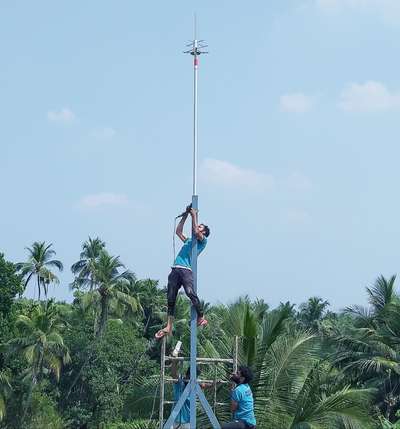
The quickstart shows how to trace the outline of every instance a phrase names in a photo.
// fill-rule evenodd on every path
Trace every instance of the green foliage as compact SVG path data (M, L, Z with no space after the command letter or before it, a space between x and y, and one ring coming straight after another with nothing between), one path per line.
M17 271L15 265L9 262L4 259L4 255L0 252L0 319L5 318L9 315L15 297L23 292L23 287L21 277L17 275Z
M32 395L31 408L32 412L29 419L26 424L26 429L64 429L66 425L65 421L62 418L57 411L57 406L54 400L36 388Z
M90 283L91 290L87 293L81 296L81 301L85 309L93 309L96 316L95 331L96 337L101 337L105 330L110 314L120 317L126 314L131 315L141 311L139 300L132 293L132 285L135 281L135 277L133 273L128 270L119 271L125 268L117 256L112 256L104 249L100 249L98 256L91 260L87 268L80 272L77 281L81 283L85 280L81 276L86 275L86 281Z
M58 381L62 366L70 361L70 356L68 350L65 346L61 333L65 325L60 321L57 307L52 300L47 302L35 305L32 308L29 315L20 314L16 321L16 327L18 331L18 336L7 343L6 350L9 355L17 352L22 354L28 363L30 370L30 375L36 383L44 374L53 373Z
M79 260L72 266L74 295L73 303L35 302L15 297L22 292L21 277L15 272L18 267L25 280L36 279L38 290L46 295L49 283L57 280L52 268L62 269L62 262L53 259L55 252L45 242L35 242L29 252L29 261L13 266L0 255L0 422L0 428L15 429L23 428L148 429L158 428L160 342L154 341L154 333L166 320L166 292L152 279L138 280L130 270L126 269L118 258L110 255L101 239L91 237L83 245ZM294 305L289 302L271 310L263 300L252 301L247 295L228 305L203 303L210 323L198 332L198 354L205 357L233 357L237 344L239 363L251 366L254 372L253 389L258 429L397 429L400 406L400 300L396 292L394 276L388 279L380 276L367 291L370 307L353 306L338 314L328 311L329 302L314 296L296 310ZM189 339L190 306L186 297L179 295L177 302L173 336L167 338L167 354L178 339L183 342L182 354L189 355ZM228 403L217 407L217 417L221 423L232 418L229 409L229 382L204 391L211 405L214 401ZM202 366L202 378L228 381L232 368L228 365ZM209 427L203 412L199 410L198 421L200 427ZM166 400L172 400L172 387L169 383L165 389Z
M42 287L47 300L48 288L51 283L59 283L59 278L50 270L56 267L59 271L63 271L63 264L58 260L52 259L56 252L51 248L53 244L47 244L44 242L34 242L31 248L27 248L29 255L28 262L21 262L16 265L22 276L26 278L25 285L26 286L32 277L36 277L36 281L38 290L38 298L40 302L41 297Z
M400 420L394 423L392 423L384 417L380 416L379 419L380 424L379 428L382 429L400 429ZM397 418L400 417L400 410L396 412L396 416Z
M139 399L135 397L135 387L137 379L146 374L151 374L157 371L157 363L150 361L146 355L148 344L144 338L140 337L136 327L129 323L120 324L110 320L107 329L101 339L92 344L92 348L89 352L91 357L84 368L77 384L67 401L63 403L63 407L66 411L65 416L76 424L85 422L85 418L98 425L118 420L123 416L127 418L134 414L140 416L140 411L134 412L135 408L131 409L127 404L133 404ZM67 340L72 350L77 350L74 341L78 341L78 348L82 343L84 336L80 335L72 335ZM68 389L69 382L77 375L72 372L62 389ZM78 365L76 371L81 370ZM71 408L73 413L68 412Z
M3 370L4 371L0 371L0 420L1 422L4 418L6 414L6 400L9 396L11 391L10 379L10 375L7 371Z
M305 329L310 329L314 331L318 330L320 325L327 313L327 309L329 306L329 302L324 300L319 297L311 297L307 302L300 305L298 314L297 319L302 327Z

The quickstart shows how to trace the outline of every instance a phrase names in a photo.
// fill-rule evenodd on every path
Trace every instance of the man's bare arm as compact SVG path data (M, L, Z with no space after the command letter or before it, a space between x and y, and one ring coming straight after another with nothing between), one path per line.
M233 400L231 402L231 412L235 412L237 410L238 406L238 402L237 402Z
M183 233L183 228L186 220L188 216L188 214L184 214L181 219L176 229L176 235L184 242L185 242L187 238Z
M190 211L190 212L192 219L192 229L195 235L199 241L203 241L204 237L203 233L199 231L198 224L197 214L197 210L196 210L192 208Z

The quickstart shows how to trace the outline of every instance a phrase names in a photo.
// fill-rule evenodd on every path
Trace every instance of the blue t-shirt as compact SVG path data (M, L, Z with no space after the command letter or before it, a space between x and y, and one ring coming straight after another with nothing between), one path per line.
M191 269L191 262L192 242L192 238L187 238L185 241L174 262L174 266L178 266L185 267ZM197 240L197 249L198 255L203 251L206 246L207 242L207 238L204 237L202 241Z
M188 397L184 403L175 421L177 423L185 424L190 423L190 400ZM182 394L186 386L181 376L180 376L178 382L174 383L173 389L174 395L174 399L175 403L178 402L178 401Z
M254 405L252 392L248 384L240 384L233 390L231 396L232 400L238 403L238 407L234 414L234 419L243 421L249 425L256 426L256 421L254 413Z

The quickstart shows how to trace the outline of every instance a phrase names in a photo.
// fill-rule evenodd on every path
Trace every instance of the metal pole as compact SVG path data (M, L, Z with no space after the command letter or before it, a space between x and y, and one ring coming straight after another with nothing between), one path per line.
M210 406L200 388L197 381L197 369L196 365L197 359L197 313L193 304L191 307L191 315L190 360L190 381L189 385L190 405L190 429L196 429L196 397L198 396L201 403L209 418L214 429L219 429L220 426L214 415ZM200 50L206 46L201 41L197 40L196 29L196 17L195 20L195 32L194 39L190 46L192 48L185 53L190 53L193 57L194 76L193 91L193 118L194 122L193 127L193 185L192 208L198 211L197 178L198 154L198 127L197 104L198 92L197 88L198 82L198 56L205 52ZM192 227L192 239L191 260L193 280L193 289L197 294L197 238Z
M217 363L214 363L214 391L213 406L213 410L214 414L216 413L216 409L217 395L217 372L218 366L217 368Z
M198 41L196 38L193 42L194 78L194 91L193 96L194 101L193 118L194 122L193 133L193 195L196 196L197 194L197 175L198 141L198 124L197 107L198 93L197 89L198 83L198 54L197 56L198 48Z
M165 372L165 359L166 343L166 339L165 335L162 339L161 350L161 357L160 378L160 396L159 417L159 429L163 429L163 423L164 417L163 419L164 405L164 394Z
M195 15L194 24L193 57L194 80L193 85L193 185L192 206L197 212L198 208L197 183L197 168L198 146L198 132L197 103L198 95L197 91L198 79L198 55L197 57L198 48L197 31L196 26L197 24ZM196 428L196 392L195 387L197 383L197 313L193 305L191 307L191 328L190 351L190 382L191 386L190 397L190 428ZM192 253L191 257L192 263L193 285L195 293L197 293L197 238L192 227Z
M195 388L197 381L197 368L196 364L197 360L197 313L195 308L192 304L191 309L191 326L190 349L190 382L191 386L190 395L190 427L194 429L196 428L196 392ZM193 288L196 293L197 291L197 237L192 229L192 256L191 260L193 279ZM197 195L193 195L192 200L192 206L196 211L198 208L198 199Z

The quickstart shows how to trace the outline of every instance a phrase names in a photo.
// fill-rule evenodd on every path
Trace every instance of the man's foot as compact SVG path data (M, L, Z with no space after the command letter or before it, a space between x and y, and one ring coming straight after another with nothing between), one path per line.
M163 338L163 337L171 334L171 332L165 328L160 330L155 334L155 338L158 339L159 339Z
M197 326L203 327L207 325L208 323L208 321L203 317L199 317L197 320Z

